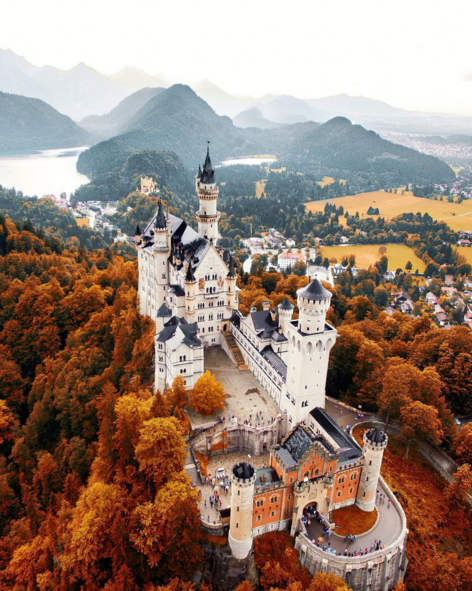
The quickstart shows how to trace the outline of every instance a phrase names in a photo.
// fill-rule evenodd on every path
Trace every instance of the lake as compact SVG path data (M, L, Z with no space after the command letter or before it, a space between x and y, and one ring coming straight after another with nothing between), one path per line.
M271 163L276 161L276 158L271 156L264 157L260 157L254 156L256 157L234 158L225 160L221 162L221 166L238 165L259 165L267 163Z
M14 188L29 196L54 195L58 198L63 191L69 196L81 185L90 182L86 176L77 172L76 165L79 154L88 148L82 147L75 148L47 150L11 155L0 155L0 185L6 188Z

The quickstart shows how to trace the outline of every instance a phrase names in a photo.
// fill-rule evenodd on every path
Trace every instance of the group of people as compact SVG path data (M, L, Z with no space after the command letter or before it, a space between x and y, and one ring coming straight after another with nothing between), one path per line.
M385 504L385 503L387 499L387 503L388 509L390 508L392 501L389 497L388 499L384 493L380 493L379 489L377 489L376 494L376 504Z
M269 417L269 419L265 420L261 412L257 411L255 417L251 413L248 418L243 419L232 414L231 421L231 425L244 425L252 427L262 427L266 425L271 425L276 421L275 417Z
M362 556L383 549L385 549L385 545L382 544L381 540L376 540L368 547L364 548L360 547L358 550L350 551L348 547L345 548L344 553L337 551L332 547L330 542L326 545L321 546L319 541L312 540L312 543L316 544L316 546L321 548L325 552L339 556L354 557ZM353 537L357 539L357 536L351 536Z

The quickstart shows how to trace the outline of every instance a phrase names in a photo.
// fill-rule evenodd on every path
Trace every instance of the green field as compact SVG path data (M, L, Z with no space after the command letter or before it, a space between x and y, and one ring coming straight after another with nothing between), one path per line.
M355 266L359 268L367 268L377 262L381 256L378 251L381 245L345 245L341 246L321 246L321 257L330 259L335 257L340 264L343 258L353 253L356 257L356 261ZM409 260L412 264L412 272L418 271L423 274L425 268L425 264L414 252L410 247L400 244L386 244L387 251L385 255L388 259L388 269L394 271L399 268L404 269ZM470 250L472 255L472 249L460 249L462 250Z
M391 219L403 213L429 213L434 219L444 221L455 231L464 230L472 230L472 201L467 200L461 203L451 203L416 197L410 192L405 192L402 196L401 191L397 194L380 191L364 193L331 199L306 203L307 210L313 212L323 210L327 202L336 204L338 206L342 205L352 216L358 211L361 217L379 217L366 215L369 207L379 208L380 216L386 219ZM341 223L345 223L345 218L340 218Z

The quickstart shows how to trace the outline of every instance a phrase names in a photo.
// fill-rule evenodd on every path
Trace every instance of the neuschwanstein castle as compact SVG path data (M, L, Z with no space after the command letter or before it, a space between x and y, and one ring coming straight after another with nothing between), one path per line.
M191 389L204 371L204 347L221 346L229 352L227 340L235 341L247 367L282 410L277 421L261 428L246 425L225 427L226 443L231 442L234 449L245 450L257 455L271 446L269 466L257 471L250 463L242 462L233 466L231 504L221 512L221 522L213 526L203 521L202 525L217 535L227 535L234 558L243 560L250 554L254 537L273 530L289 528L296 541L301 560L311 572L328 571L343 577L355 591L388 591L403 576L406 566L406 522L403 510L380 477L382 458L388 439L384 432L373 427L364 434L362 449L325 411L325 388L330 350L336 342L337 330L326 321L332 294L316 279L298 291L298 319L293 319L294 307L287 298L274 310L267 301L260 312L253 308L245 318L239 311L235 265L230 253L218 246L218 189L208 149L206 158L196 177L198 233L181 219L167 213L160 201L156 213L142 233L136 229L139 270L139 305L141 314L150 316L156 323L155 354L155 387L164 390L178 374L183 376L187 389ZM341 555L315 544L306 525L313 514L329 523L332 510L354 504L363 511L369 512L375 509L379 488L392 498L394 509L388 513L389 528L394 530L387 547L371 543L371 551ZM219 434L212 431L194 449L207 454Z

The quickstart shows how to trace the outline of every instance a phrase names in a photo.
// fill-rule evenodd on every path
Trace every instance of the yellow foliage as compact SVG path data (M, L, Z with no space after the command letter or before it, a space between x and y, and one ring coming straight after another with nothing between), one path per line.
M206 371L198 380L190 394L190 407L194 409L197 412L206 415L210 415L215 409L224 410L224 402L226 394L221 383L217 381L215 377L210 371Z

